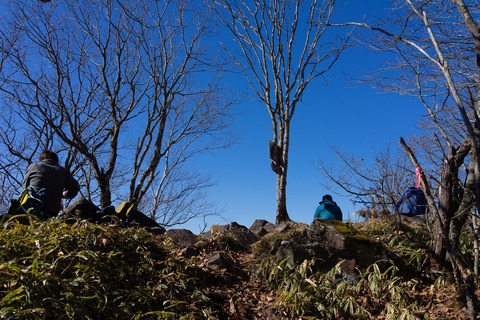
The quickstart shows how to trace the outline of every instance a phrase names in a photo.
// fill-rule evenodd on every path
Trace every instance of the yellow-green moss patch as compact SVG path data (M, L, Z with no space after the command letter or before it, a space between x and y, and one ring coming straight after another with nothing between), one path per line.
M364 242L368 244L373 244L376 242L375 241L371 239L368 235L357 230L352 224L348 223L344 223L340 221L335 221L331 220L333 221L328 221L328 224L332 225L335 229L338 232L344 236L345 238L355 240L355 241Z

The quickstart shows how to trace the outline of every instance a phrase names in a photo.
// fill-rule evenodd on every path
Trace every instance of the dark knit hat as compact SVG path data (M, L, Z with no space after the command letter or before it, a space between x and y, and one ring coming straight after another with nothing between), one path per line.
M327 194L325 194L322 198L322 202L325 201L333 201L333 199L331 195Z

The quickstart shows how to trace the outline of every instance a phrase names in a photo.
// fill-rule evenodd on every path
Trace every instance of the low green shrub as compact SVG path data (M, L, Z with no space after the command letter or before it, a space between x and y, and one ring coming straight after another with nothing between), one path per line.
M422 319L420 305L415 301L417 281L413 280L406 281L397 275L398 269L392 264L386 270L382 271L378 264L371 265L363 274L359 275L358 280L354 283L347 281L340 262L327 273L313 272L316 261L314 259L310 261L305 260L301 265L289 267L285 260L267 271L268 262L258 268L260 277L268 281L272 287L276 287L278 298L278 308L288 317L294 319L372 319L381 314L386 319Z
M153 235L140 228L123 228L112 226L102 226L81 222L67 224L61 221L50 221L41 223L37 222L30 225L24 225L13 222L6 222L0 230L0 318L5 319L152 319L180 319L209 318L214 312L209 309L207 298L195 287L195 278L187 274L184 263L179 263L178 258L164 249L160 240L153 241Z

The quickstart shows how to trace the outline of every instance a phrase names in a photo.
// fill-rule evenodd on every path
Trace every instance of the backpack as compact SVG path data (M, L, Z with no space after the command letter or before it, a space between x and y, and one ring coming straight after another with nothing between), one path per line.
M103 223L118 224L118 219L116 216L116 212L113 206L108 206L101 209L92 202L84 197L80 197L74 202L63 209L59 217L65 219L70 220L70 218L77 219L81 219L86 220L92 223Z
M424 215L426 211L427 207L427 201L423 191L420 188L410 187L406 189L399 202L397 203L396 208L399 213L406 216L411 217L419 215Z
M44 206L44 201L46 194L46 189L44 188L37 190L31 187L29 187L21 193L21 195L16 199L11 199L11 204L6 214L10 216L21 215L27 214L36 216L41 219L45 219L43 212Z
M159 234L162 234L167 231L161 226L153 219L136 209L134 209L133 205L129 202L123 202L117 207L116 211L117 215L122 222L122 225L128 227L138 226L143 227L152 232Z
M98 216L97 212L101 209L94 204L94 203L87 199L83 197L79 197L79 198L62 210L61 217L66 219L71 218L77 218L86 220L91 222L95 222L97 220Z

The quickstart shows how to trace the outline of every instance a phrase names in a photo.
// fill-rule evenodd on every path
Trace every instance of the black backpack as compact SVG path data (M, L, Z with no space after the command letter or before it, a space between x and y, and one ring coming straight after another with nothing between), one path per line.
M400 200L396 206L397 211L403 215L410 217L420 215L424 215L426 211L427 207L427 201L423 191L420 188L410 187L405 190L405 191Z
M46 194L46 189L42 188L38 190L36 190L31 187L23 191L20 196L16 199L11 199L11 204L6 214L11 216L20 215L25 215L23 214L38 216L41 220L45 219L43 211L44 207L44 201Z

